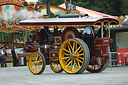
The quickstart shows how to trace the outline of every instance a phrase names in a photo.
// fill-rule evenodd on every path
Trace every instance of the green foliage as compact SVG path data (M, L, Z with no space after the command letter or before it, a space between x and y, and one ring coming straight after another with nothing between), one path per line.
M128 0L122 0L123 2L122 1L121 11L122 9L121 13L122 15L126 15L127 14L128 16Z
M77 2L77 5L91 10L97 11L108 14L115 16L124 15L128 15L128 0L72 0L72 2L75 1ZM59 6L57 5L59 5L65 2L63 1L65 0L53 0L51 3L51 4ZM70 0L67 0L67 2L70 2Z

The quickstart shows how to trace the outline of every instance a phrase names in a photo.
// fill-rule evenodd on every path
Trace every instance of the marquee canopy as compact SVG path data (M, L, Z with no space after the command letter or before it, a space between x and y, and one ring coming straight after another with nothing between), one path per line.
M80 12L82 14L88 14L90 18L91 17L109 17L114 18L114 16L109 15L102 13L98 12L88 9L82 7L76 6L76 10ZM59 7L66 9L65 4L64 2L63 4L59 5Z

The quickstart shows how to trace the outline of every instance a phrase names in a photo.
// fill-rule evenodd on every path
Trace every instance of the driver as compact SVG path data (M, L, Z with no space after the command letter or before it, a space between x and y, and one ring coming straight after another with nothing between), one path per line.
M92 26L87 26L83 32L82 37L82 38L86 43L91 50L93 50L94 44L94 32L93 31L94 27Z

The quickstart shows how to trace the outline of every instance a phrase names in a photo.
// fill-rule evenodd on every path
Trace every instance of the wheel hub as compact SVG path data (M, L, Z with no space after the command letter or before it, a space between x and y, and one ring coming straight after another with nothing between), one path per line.
M37 66L37 62L34 62L34 65Z
M70 57L71 60L74 60L76 57L75 53L71 53L69 57Z
M36 62L38 61L34 62L35 67L36 66L40 65L41 62Z

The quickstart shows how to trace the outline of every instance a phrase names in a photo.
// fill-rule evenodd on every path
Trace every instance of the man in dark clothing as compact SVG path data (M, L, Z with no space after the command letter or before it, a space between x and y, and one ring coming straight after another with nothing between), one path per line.
M4 50L6 48L2 47L0 53L0 59L1 67L4 67L4 53L5 55Z
M15 51L15 45L11 51L13 59L13 65L14 67L18 65L17 58L17 53Z
M93 50L94 46L94 31L93 33L94 27L92 26L87 26L83 32L83 34L82 38L86 43L91 50Z

